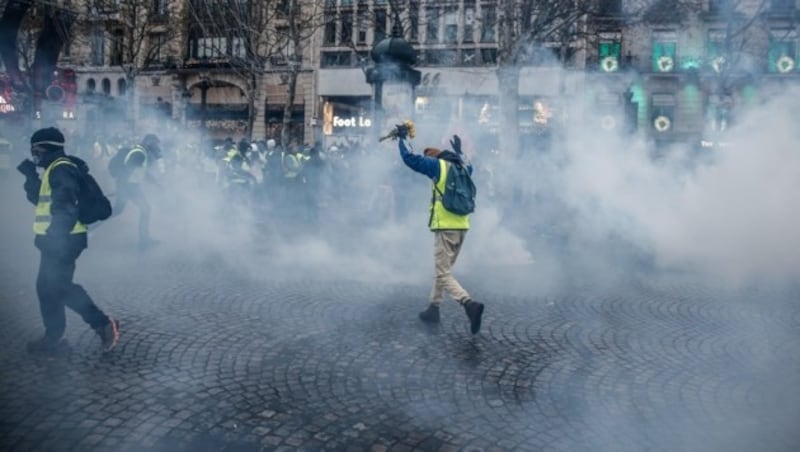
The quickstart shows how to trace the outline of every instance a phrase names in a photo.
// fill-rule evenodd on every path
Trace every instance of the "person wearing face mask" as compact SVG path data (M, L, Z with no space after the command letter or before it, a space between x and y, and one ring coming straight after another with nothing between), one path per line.
M114 216L121 214L128 201L132 201L139 209L139 249L143 250L157 245L158 241L151 237L149 229L151 208L144 190L142 186L145 181L155 185L159 185L154 176L152 168L155 166L155 162L162 157L160 142L157 136L153 134L147 134L140 143L128 149L120 149L122 155L118 156L120 169L111 175L116 178L117 190L115 204L113 208Z
M86 163L75 157L66 155L64 149L65 140L63 134L55 127L39 129L31 136L31 159L23 161L17 168L26 178L24 186L28 200L36 206L33 228L35 235L34 244L41 254L36 286L45 333L44 337L26 344L30 353L54 354L64 350L66 346L63 336L66 325L65 307L69 307L94 329L100 338L105 351L109 351L116 346L119 336L119 322L107 315L97 307L85 290L73 281L77 258L87 246L87 227L78 220L78 196L81 189L82 172L88 171ZM42 177L37 173L37 167L44 169Z

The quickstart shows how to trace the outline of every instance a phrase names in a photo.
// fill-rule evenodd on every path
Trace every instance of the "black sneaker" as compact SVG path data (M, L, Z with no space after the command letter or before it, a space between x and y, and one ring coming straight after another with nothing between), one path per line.
M439 323L440 319L439 306L435 304L430 304L426 310L419 313L419 317L423 322L430 323Z
M117 345L119 337L119 321L109 317L110 322L103 327L95 329L96 332L101 339L104 352L110 352Z
M483 303L478 302L471 300L467 300L463 305L470 322L471 332L472 334L476 334L480 331L481 325L481 321L484 308Z
M27 352L34 355L38 355L53 356L67 352L70 349L66 339L53 340L45 336L44 337L27 343L26 348Z

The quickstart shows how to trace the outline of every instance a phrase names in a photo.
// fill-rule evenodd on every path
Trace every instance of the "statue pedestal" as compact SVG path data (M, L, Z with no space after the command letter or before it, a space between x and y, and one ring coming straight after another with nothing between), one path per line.
M421 82L421 72L412 68L416 60L416 53L409 43L402 39L399 34L380 41L374 46L371 53L375 66L366 71L366 81L374 87L374 120L375 141L381 136L386 134L396 125L406 120L412 120L414 111L414 88Z
M413 118L413 88L408 82L400 82L393 81L384 83L380 103L382 107L382 118L379 129L381 134L385 134L396 125Z

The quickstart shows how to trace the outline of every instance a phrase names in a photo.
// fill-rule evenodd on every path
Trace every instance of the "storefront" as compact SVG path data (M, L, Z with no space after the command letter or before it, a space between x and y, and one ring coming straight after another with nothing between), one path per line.
M495 68L418 67L422 75L421 84L416 87L413 113L420 141L446 146L448 137L453 133L461 134L484 147L496 146L500 123L498 85ZM323 134L325 147L349 140L362 140L371 133L378 137L380 131L373 130L372 87L366 83L363 72L359 69L337 69L321 69L319 77L320 113L323 120ZM523 68L520 73L519 92L519 125L521 138L545 136L569 115L559 98L561 92L575 95L582 91L583 74L566 74L552 69Z
M249 111L247 103L243 102L244 96L241 88L225 80L212 79L208 80L203 79L188 88L188 92L190 96L185 107L185 115L186 127L190 130L200 131L206 137L213 140L219 140L229 137L237 139L247 134ZM163 111L164 116L167 116L167 112Z
M326 149L335 146L340 149L347 147L360 146L374 131L372 101L370 96L331 96L323 98L322 104L322 124L323 144Z
M268 139L275 139L279 144L283 127L285 105L277 103L268 103L265 108L265 137ZM288 139L289 137L289 145L305 145L305 109L303 104L291 106Z

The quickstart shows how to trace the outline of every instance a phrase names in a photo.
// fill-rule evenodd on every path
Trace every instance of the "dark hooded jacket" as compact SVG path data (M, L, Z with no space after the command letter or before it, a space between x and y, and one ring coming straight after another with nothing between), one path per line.
M51 190L51 223L45 235L36 235L35 240L35 246L42 251L57 253L85 249L87 245L87 233L74 234L70 233L78 219L78 196L83 174L89 171L87 164L82 160L73 156L68 156L62 151L52 151L45 154L38 166L46 168L55 160L62 157L68 157L76 166L62 164L55 167L49 175ZM28 177L24 185L27 198L34 205L38 204L39 193L42 180L38 177Z

